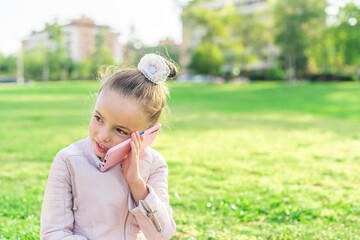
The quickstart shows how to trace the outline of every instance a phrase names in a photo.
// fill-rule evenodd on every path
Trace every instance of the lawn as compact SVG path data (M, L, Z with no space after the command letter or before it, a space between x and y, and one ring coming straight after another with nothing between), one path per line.
M220 85L206 84L170 83L171 95L169 102L170 110L162 121L164 127L153 146L163 154L169 166L169 195L178 229L173 239L360 239L360 85L356 83L311 84L307 83L292 85L275 82L265 82L246 85L226 84ZM99 83L92 81L48 83L45 87L40 83L30 86L0 85L0 235L0 239L38 239L39 233L41 204L51 162L57 151L75 141L87 137L89 122Z

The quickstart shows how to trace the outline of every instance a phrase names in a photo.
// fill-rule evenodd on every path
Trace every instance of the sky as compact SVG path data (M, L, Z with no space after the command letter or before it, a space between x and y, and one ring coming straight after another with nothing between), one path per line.
M152 46L157 45L159 40L167 38L171 38L177 43L181 43L182 39L181 7L176 0L103 0L99 1L89 0L64 0L60 1L44 0L0 0L0 53L7 55L12 54L16 54L20 48L22 39L26 38L33 31L43 31L46 23L54 23L56 19L60 25L69 23L73 19L77 19L83 16L90 18L98 25L107 25L116 32L120 33L119 42L124 43L127 41L130 31L132 25L135 29L135 36L142 41L145 45Z

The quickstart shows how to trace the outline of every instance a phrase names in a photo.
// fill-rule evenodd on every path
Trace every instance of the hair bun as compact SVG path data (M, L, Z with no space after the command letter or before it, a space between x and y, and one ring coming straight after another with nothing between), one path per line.
M163 57L163 58L165 62L169 68L170 72L168 76L168 78L170 78L171 79L176 77L176 75L177 77L179 73L178 69L174 63L170 61Z

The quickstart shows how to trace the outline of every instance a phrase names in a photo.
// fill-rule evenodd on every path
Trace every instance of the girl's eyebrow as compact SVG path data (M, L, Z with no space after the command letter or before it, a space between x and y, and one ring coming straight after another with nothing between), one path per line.
M122 129L127 129L128 131L133 132L132 130L124 126L119 125L116 127L124 128ZM104 120L104 118L99 111L95 109L95 112L99 114L101 118L103 118Z
M95 112L99 114L101 118L102 116L103 120L104 118L99 111L95 109Z

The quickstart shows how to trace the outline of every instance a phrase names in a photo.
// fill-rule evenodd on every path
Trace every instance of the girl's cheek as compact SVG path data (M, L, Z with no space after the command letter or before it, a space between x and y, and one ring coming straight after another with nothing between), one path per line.
M90 134L94 135L97 131L97 127L98 128L94 119L92 119L89 125L89 130Z
M92 129L94 125L94 121L93 118L90 122L89 127L89 129Z
M115 140L116 144L114 146L119 144L124 141L128 139L130 137L125 136L123 137L118 136L114 137L117 139Z

